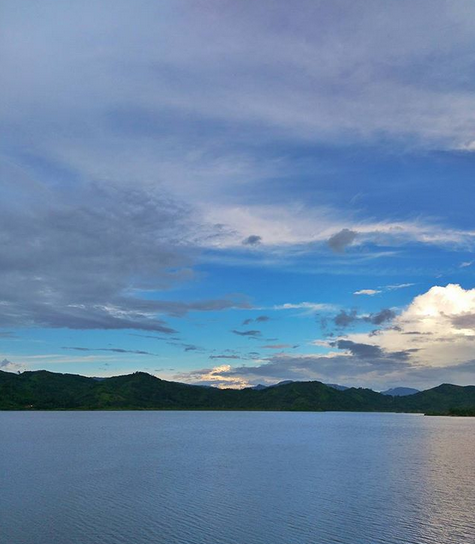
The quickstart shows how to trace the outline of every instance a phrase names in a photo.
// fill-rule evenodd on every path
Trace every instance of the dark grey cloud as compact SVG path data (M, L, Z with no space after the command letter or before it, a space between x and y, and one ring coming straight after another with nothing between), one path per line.
M272 319L268 316L266 315L262 315L255 318L249 318L245 319L242 323L242 325L248 325L253 322L262 323L266 322L271 320Z
M37 326L53 328L90 329L138 329L170 335L177 332L159 316L181 317L192 311L218 311L236 307L250 308L249 301L237 297L198 301L166 301L141 297L142 290L159 292L192 277L191 266L195 254L182 239L191 227L188 210L151 189L109 185L85 184L64 185L61 190L47 184L33 181L7 164L2 180L7 198L0 199L0 226L2 249L0 256L0 327L24 327Z
M199 351L201 352L208 351L203 348L193 344L190 344L182 342L167 342L168 345L170 345L182 348L185 352L195 351Z
M334 252L341 253L350 245L353 243L357 236L357 232L346 228L331 236L327 242L329 246Z
M347 312L346 310L341 310L333 319L336 326L342 328L347 327L357 321L358 321L357 310L351 310Z
M390 321L396 317L396 313L392 310L386 307L378 312L363 316L359 316L356 309L348 310L341 310L333 319L334 324L339 328L346 328L358 322L364 322L371 323L375 325L380 325L389 321Z
M391 321L397 315L393 310L386 308L376 313L372 314L367 318L364 319L376 325L379 325L388 321Z
M243 246L244 245L248 245L252 246L259 245L262 241L262 237L257 235L250 235L242 241Z
M352 341L343 339L330 344L330 345L338 347L340 349L349 350L355 357L373 358L383 357L383 350L378 346L361 343L356 343Z
M336 347L350 351L349 355L338 355L328 356L280 354L265 359L265 362L254 366L243 365L226 369L217 369L213 371L215 377L221 376L226 379L233 378L247 381L252 384L263 382L289 380L305 381L316 380L332 383L336 381L350 383L371 385L377 382L384 382L387 376L393 373L409 372L413 368L408 358L409 352L388 352L376 347L350 342ZM203 369L187 373L182 373L176 376L177 379L199 383L201 375L205 379L211 369Z
M237 335L242 336L250 337L254 338L258 338L262 335L261 331L257 330L240 331L236 330L232 330L231 332Z
M414 348L396 352L388 352L376 345L362 343L358 343L344 339L340 339L330 344L331 346L350 351L353 356L363 359L376 361L382 359L387 358L399 360L408 360L410 354L419 350Z
M475 329L475 313L468 313L459 315L452 317L451 321L454 327L458 329Z
M72 350L84 352L95 352L99 351L104 352L110 352L122 354L133 354L144 355L159 356L156 354L141 350L128 350L120 348L96 348L74 347L66 346L61 348L64 350Z

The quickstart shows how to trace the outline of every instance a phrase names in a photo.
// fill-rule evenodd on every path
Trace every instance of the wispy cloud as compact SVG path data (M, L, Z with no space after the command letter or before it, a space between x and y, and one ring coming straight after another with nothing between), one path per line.
M304 314L310 314L315 312L334 309L336 307L334 305L326 303L308 302L301 302L297 303L287 303L276 305L271 308L274 310L302 310Z
M403 283L401 284L390 285L379 287L376 289L362 289L354 292L353 295L360 295L373 296L382 293L386 291L393 291L410 287L416 285L413 283Z
M262 332L258 330L249 330L245 331L234 330L230 331L234 334L241 336L252 338L258 338L262 336Z
M110 352L120 354L148 355L156 357L159 355L141 350L130 350L119 348L97 348L75 347L70 347L66 346L61 349L68 350L78 351L85 352L91 352L89 351L98 352L96 351Z
M357 295L362 295L373 296L382 292L381 290L371 289L362 289L357 291L356 291L352 294Z

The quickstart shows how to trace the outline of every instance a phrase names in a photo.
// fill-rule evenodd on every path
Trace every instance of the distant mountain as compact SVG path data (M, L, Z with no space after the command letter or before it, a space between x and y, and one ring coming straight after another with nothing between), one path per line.
M106 378L99 380L77 375L53 373L46 371L25 372L17 374L0 371L0 409L5 410L201 410L258 410L287 411L360 411L437 413L467 415L475 412L475 386L464 387L446 384L429 390L402 397L381 394L368 389L358 388L336 389L317 381L305 382L292 382L262 389L222 390L216 388L196 386L162 380L146 373L139 372L128 375Z
M415 394L421 392L418 390L413 388L405 387L397 387L395 388L391 388L385 391L383 391L380 393L384 395L395 396L406 396Z
M327 386L333 388L337 390L342 391L349 389L348 387L337 384L334 384L326 383Z
M296 383L292 380L285 380L280 382L279 382L276 384L271 385L268 387L279 387L285 385L291 384L292 383Z
M294 383L293 380L284 380L286 381L282 381L275 384L266 385L260 384L250 387L250 389L257 390L261 390L266 389L271 387L275 387L283 385L288 385L286 384Z
M299 383L292 380L285 380L274 384L268 385L258 384L256 385L251 387L251 389L258 390L267 389L265 388L287 385L291 383ZM349 388L348 387L337 384L324 384L329 387L342 391L343 391Z

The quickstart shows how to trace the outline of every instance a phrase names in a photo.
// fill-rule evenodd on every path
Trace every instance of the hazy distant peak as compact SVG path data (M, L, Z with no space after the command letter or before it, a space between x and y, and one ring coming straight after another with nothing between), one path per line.
M395 388L391 388L385 391L380 392L384 395L395 396L406 396L415 394L420 392L418 389L406 387L397 387Z

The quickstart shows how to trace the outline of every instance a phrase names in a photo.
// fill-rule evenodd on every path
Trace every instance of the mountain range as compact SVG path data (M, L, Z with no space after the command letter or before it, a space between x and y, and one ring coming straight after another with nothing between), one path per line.
M317 381L284 383L273 387L236 389L219 389L166 381L146 373L138 372L127 375L99 379L77 375L56 373L45 371L28 371L18 374L0 371L0 410L261 410L284 411L359 411L382 412L410 412L414 413L471 415L475 414L475 386L459 386L446 384L424 391L404 396L396 396L379 393L369 389L351 387L340 390Z

